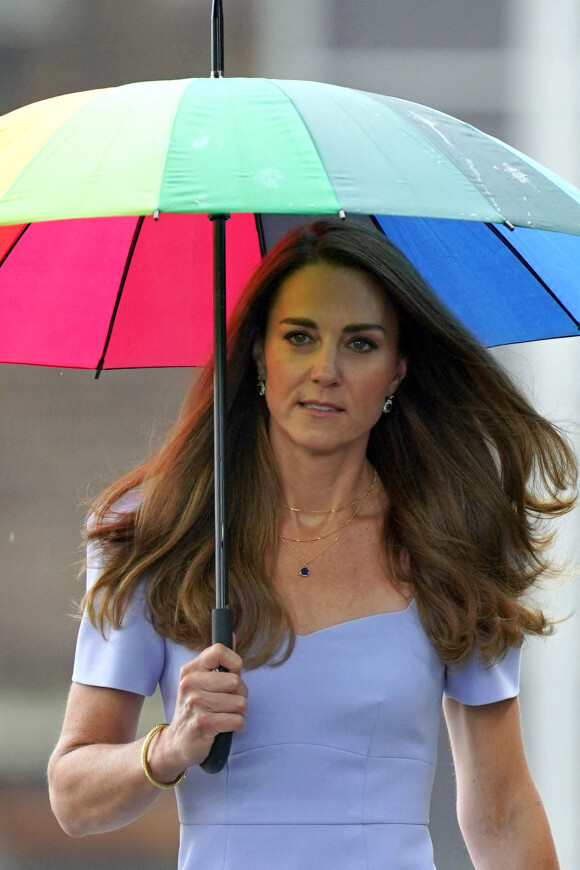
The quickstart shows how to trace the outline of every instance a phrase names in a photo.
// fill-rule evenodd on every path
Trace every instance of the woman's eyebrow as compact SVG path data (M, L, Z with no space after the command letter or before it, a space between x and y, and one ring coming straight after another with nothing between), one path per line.
M381 324L373 323L358 323L354 324L349 324L342 329L343 333L348 333L364 331L375 330L379 330L385 332L384 328Z
M280 321L281 324L285 324L301 326L313 329L318 329L316 322L312 320L307 318L293 317L288 317L290 318L285 318Z
M346 325L342 330L343 333L350 333L373 330L378 330L385 332L384 328L381 324L373 323L357 323ZM281 319L280 323L304 327L314 329L318 329L318 326L316 322L308 318L292 317Z

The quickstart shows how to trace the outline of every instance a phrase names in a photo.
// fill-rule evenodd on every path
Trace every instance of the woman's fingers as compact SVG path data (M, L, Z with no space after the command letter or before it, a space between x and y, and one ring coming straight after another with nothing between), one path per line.
M247 688L240 675L243 663L240 657L232 650L220 644L217 644L201 652L199 656L184 665L180 673L180 687L182 691L189 690L193 692L200 690L212 693L223 693L233 695L240 694L247 698ZM227 670L217 670L223 667Z
M201 652L198 657L187 664L185 668L191 667L195 670L201 669L209 671L217 670L220 666L231 672L240 673L243 665L242 659L235 651L221 644L214 644Z
M238 732L243 730L245 722L243 713L236 713L231 711L223 712L217 712L212 710L202 709L196 712L195 720L190 723L191 732L195 735L196 740L204 741L204 750L206 745L205 741L209 741L210 746L217 734L221 733Z
M212 671L202 671L188 672L184 671L181 675L180 682L180 691L184 695L202 692L213 694L223 694L228 696L241 695L245 698L248 694L246 685L238 674L230 672Z
M207 682L195 681L193 677L185 680L180 687L180 696L177 703L181 701L186 715L192 717L201 711L212 713L236 713L245 714L247 705L247 687L234 675L219 675L219 677L228 676L230 680L225 681L212 674L207 676ZM230 691L231 680L239 680L240 685Z

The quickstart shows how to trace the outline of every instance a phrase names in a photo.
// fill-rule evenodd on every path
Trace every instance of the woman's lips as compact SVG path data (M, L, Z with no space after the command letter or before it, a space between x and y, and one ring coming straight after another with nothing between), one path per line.
M340 413L343 409L333 404L310 401L303 401L299 403L304 409L322 413Z

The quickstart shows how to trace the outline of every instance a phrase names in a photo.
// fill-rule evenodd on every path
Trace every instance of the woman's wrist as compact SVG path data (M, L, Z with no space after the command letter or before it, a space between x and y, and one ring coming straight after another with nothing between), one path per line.
M152 785L162 789L169 789L174 787L186 777L187 768L179 772L164 770L162 765L158 765L154 759L152 764L151 757L154 753L153 747L159 749L159 739L164 729L168 727L167 722L156 726L149 732L144 741L142 749L141 758L142 767L145 775Z

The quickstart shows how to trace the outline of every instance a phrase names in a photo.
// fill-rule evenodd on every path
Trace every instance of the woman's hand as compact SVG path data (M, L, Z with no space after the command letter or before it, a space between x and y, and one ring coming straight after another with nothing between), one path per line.
M217 734L224 732L237 732L243 730L248 691L241 678L242 660L234 651L220 644L216 644L204 650L194 659L186 664L181 670L174 716L169 726L155 736L148 750L149 767L155 778L162 782L173 782L185 768L199 764L208 756ZM219 666L225 668L227 672L218 671Z

